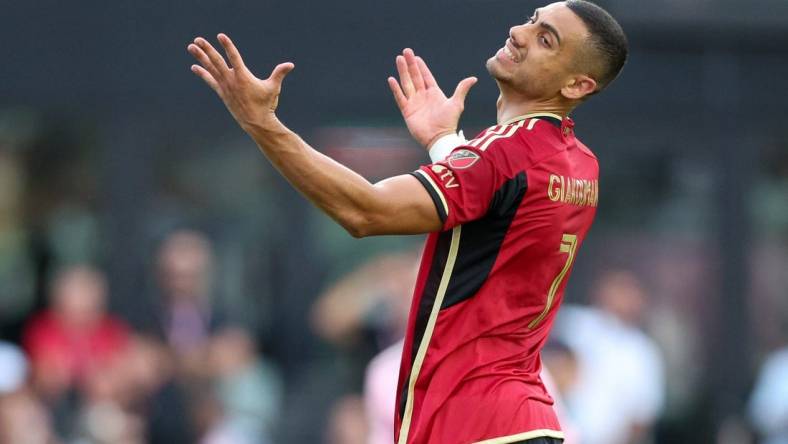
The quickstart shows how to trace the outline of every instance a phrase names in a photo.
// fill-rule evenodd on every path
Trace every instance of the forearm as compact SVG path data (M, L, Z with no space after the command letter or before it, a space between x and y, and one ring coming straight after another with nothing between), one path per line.
M311 147L306 142L280 122L275 119L265 125L244 128L275 168L304 196L355 236L363 235L363 229L377 208L374 186L362 176Z

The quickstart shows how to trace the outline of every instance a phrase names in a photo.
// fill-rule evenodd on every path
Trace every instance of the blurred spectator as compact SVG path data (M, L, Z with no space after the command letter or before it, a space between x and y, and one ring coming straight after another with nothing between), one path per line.
M541 355L543 364L550 372L553 385L554 391L565 396L572 390L577 383L578 377L578 364L576 356L572 349L562 342L550 339L542 350Z
M28 369L28 365L27 360L23 352L15 345L0 340L0 395L14 392L23 386L26 381Z
M195 419L195 432L199 438L197 442L200 444L252 444L245 437L240 435L230 427L226 420L221 404L210 387L202 387L192 391L191 414Z
M563 307L557 320L555 336L566 343L575 353L579 364L577 383L567 391L566 403L585 444L618 444L648 441L653 427L663 408L665 388L662 357L654 341L639 328L646 303L645 291L636 276L626 271L614 271L602 275L592 292L594 307Z
M393 438L393 409L402 343L401 339L406 327L409 303L415 281L419 260L419 251L409 250L403 252L386 254L373 258L329 287L319 298L312 308L312 327L320 336L343 350L350 381L364 380L364 395L357 406L355 395L342 398L333 407L329 417L329 442L341 443L345 440L360 440L364 442L390 442ZM352 413L361 406L361 425L355 423L359 418ZM382 348L386 348L377 357L370 361ZM353 386L350 390L357 390L362 387Z
M122 384L121 404L145 419L144 434L147 443L152 444L194 442L194 426L189 412L187 394L175 380L174 363L169 349L156 338L139 336L134 338L119 367L123 374L120 380Z
M784 346L770 354L763 363L756 381L749 403L749 415L756 430L764 439L763 444L788 444L788 346Z
M364 411L364 404L361 396L353 394L349 394L341 398L333 405L329 415L328 423L328 427L325 440L325 444L366 444L367 426L365 422ZM393 442L393 434L392 436L389 442Z
M312 324L314 329L320 336L337 345L350 346L357 342L361 333L367 331L373 332L378 342L384 347L398 340L404 333L407 321L408 309L419 265L419 253L415 251L407 251L402 253L387 254L374 258L338 281L319 297L312 310Z
M239 327L226 327L211 340L209 365L216 382L216 398L219 403L224 416L223 426L231 430L232 434L243 438L245 442L257 444L267 444L272 442L273 433L278 421L277 415L280 410L283 391L281 378L274 366L257 354L255 343L247 331Z
M48 412L28 388L26 383L28 366L26 358L22 351L13 345L0 341L0 444L52 444L56 442Z
M390 444L394 436L394 420L397 383L403 346L402 339L384 350L371 360L367 368L364 386L364 405L368 431L367 444Z
M25 178L23 166L13 154L4 151L4 147L0 146L0 335L4 337L17 336L25 316L34 308L35 270L29 242L30 234L23 218L24 188Z
M362 391L368 362L380 351L403 337L407 320L409 305L419 263L419 251L411 249L398 252L383 254L370 259L331 285L311 307L311 327L319 336L339 350L339 359L333 358L322 366L333 371L311 371L309 385L318 387L298 402L314 404L349 393L358 393ZM326 413L330 405L322 404L324 408L320 413L321 418L332 417ZM379 393L385 393L387 387L380 387Z
M564 436L563 444L577 444L582 442L577 427L568 411L564 399L577 382L577 360L569 347L557 341L548 341L541 353L542 369L540 376L548 392L554 400L554 409L559 420Z
M203 377L206 370L202 364L211 333L221 322L212 302L213 254L210 241L200 232L188 230L180 230L172 233L164 240L159 250L157 265L158 280L162 294L158 301L159 309L155 316L155 324L154 328L174 351L182 370L192 376Z
M24 345L30 356L34 387L48 399L57 399L69 389L82 386L90 377L107 369L124 351L129 339L129 330L123 322L106 312L107 286L104 276L98 271L88 266L82 265L68 268L57 274L51 286L49 308L36 316L28 323L24 333Z

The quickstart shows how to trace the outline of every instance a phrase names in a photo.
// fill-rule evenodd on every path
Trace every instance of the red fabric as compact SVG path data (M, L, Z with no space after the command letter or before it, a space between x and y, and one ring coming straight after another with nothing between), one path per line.
M102 369L121 353L129 343L129 329L122 321L110 316L106 316L97 322L95 326L82 330L73 330L59 320L55 314L49 311L45 311L30 321L24 332L24 345L30 356L34 368L45 370L50 366L57 366L58 371L67 370L72 382L80 382L92 372Z
M406 443L467 443L544 429L561 431L550 397L539 377L541 365L539 353L546 340L564 293L572 263L595 217L599 162L589 149L574 137L571 120L564 119L560 128L544 118L536 122L526 119L509 125L492 127L464 146L457 148L447 160L422 167L416 175L428 175L440 192L429 191L430 181L420 179L439 207L442 193L448 207L443 233L432 233L427 240L411 308L399 375L394 437L398 443L410 396L413 406ZM426 328L425 313L431 313L447 267L452 232L457 233L458 252L419 372L412 368ZM515 190L513 178L524 173L527 186L520 200L515 199L503 225L495 219L506 212L509 195L501 190ZM552 282L558 282L551 307L539 324L528 326L543 313ZM502 231L491 251L486 251L490 230ZM576 236L571 264L569 260L570 239L565 234ZM413 392L407 390L413 373L417 373ZM470 288L474 290L467 296L459 295Z

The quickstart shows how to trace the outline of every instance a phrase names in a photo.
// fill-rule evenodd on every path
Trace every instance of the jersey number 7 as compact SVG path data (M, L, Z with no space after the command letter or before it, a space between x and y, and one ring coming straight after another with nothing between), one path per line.
M555 295L561 283L571 267L575 257L577 242L577 236L573 234L563 234L561 243L559 249L560 253L568 253L566 261L562 269L552 282L547 295L546 304L543 310L538 317L531 321L528 325L528 329L533 329L545 318L553 304Z

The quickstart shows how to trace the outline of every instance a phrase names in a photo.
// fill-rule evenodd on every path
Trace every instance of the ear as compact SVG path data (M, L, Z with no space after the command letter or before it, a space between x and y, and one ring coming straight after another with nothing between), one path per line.
M581 100L587 96L594 93L597 88L597 81L586 75L575 75L561 90L561 94L566 98L572 100Z

